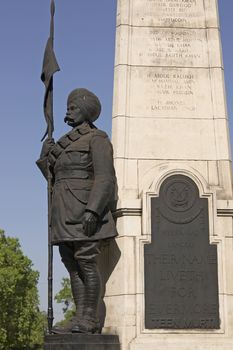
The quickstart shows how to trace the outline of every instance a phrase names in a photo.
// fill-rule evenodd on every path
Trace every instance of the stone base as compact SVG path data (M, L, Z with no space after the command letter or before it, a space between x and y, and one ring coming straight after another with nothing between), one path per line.
M198 350L233 350L233 345L232 338L218 339L218 337L214 340L209 339L205 340L204 338L195 339L195 337L189 339L180 340L184 336L180 333L175 339L171 340L167 339L161 340L158 339L153 341L149 337L143 341L137 340L135 342L131 343L129 349L132 350L165 350L163 349L170 350L176 350L174 349L183 350L189 350L193 349ZM128 346L122 346L122 350L128 349Z
M68 334L58 335L49 335L45 336L45 341L44 350L120 350L120 345L118 336L114 335L96 335L76 334L72 334Z

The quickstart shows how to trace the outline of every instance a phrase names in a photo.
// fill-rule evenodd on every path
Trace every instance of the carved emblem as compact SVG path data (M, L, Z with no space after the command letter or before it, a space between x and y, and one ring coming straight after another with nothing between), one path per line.
M178 211L185 211L189 209L193 206L195 200L195 196L193 196L193 192L191 187L190 184L185 181L176 181L168 186L166 190L165 197L165 199L166 203L171 210Z
M191 221L201 212L201 208L198 204L199 192L197 187L195 183L189 178L185 176L181 175L175 175L165 180L161 187L160 193L161 195L161 205L160 210L162 215L170 221L176 223L186 223Z

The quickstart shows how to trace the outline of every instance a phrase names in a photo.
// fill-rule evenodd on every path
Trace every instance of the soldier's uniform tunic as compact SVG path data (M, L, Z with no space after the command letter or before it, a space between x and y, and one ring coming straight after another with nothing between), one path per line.
M51 218L52 244L58 244L62 242L89 241L96 241L108 238L115 237L117 233L110 209L110 206L114 199L116 183L115 173L113 165L113 155L112 146L105 132L91 127L88 123L84 123L62 137L53 147L48 157L38 160L37 164L40 168L45 176L47 172L47 162L50 162L54 180L52 199ZM98 228L95 234L90 237L84 236L82 221L85 210L91 211L97 214L99 218Z
M92 122L98 118L101 108L98 98L87 89L75 89L68 97L66 118L75 118L79 119L84 116L86 120L65 135L53 146L48 139L42 149L41 156L37 164L47 179L48 165L52 176L53 185L51 211L51 228L52 244L58 245L62 260L70 275L71 287L76 307L76 314L67 327L53 327L53 333L71 332L94 333L100 329L98 313L98 307L101 295L101 280L96 257L100 251L101 241L117 236L115 224L110 209L111 203L115 201L116 178L113 163L113 153L112 146L106 134L102 131L95 128ZM89 225L87 231L91 236L86 235L83 226L83 220L85 225ZM76 110L72 117L71 106ZM95 214L98 219L96 227ZM87 214L88 211L94 214Z

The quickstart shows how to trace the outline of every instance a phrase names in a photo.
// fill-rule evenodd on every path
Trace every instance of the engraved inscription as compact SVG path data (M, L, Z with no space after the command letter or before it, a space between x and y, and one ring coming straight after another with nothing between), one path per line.
M136 27L132 29L132 39L131 64L136 65L152 65L167 66L208 67L208 52L206 36L206 30L184 29L174 29L144 28ZM214 44L210 47L215 47L215 42Z
M180 118L184 117L199 118L213 118L213 107L211 99L211 92L209 72L206 70L197 69L159 68L146 67L140 68L131 67L131 77L130 116L141 117L173 117L177 115ZM200 103L200 101L205 101L205 103Z
M217 247L209 244L208 215L208 199L200 198L198 188L192 180L182 175L176 175L165 180L161 187L159 198L153 198L151 218L152 222L152 243L145 246L145 327L149 329L161 328L184 329L218 329L220 324L219 317L217 264Z
M143 1L139 0L135 0L134 2L133 15L133 24L138 25L164 26L169 27L205 27L205 12L203 6L203 0L147 0Z
M161 319L154 319L154 322L156 326L155 328L162 328L167 329L165 328L176 329L213 329L217 328L215 326L216 322L214 318L204 319L199 319L194 322L193 320L184 318L185 319L180 319L178 320L173 318L169 318L165 319L163 318Z

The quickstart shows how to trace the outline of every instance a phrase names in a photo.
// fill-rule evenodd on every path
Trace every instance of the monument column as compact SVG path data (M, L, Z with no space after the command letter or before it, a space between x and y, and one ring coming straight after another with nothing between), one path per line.
M225 98L223 69L217 5L217 0L118 0L117 18L113 116L113 143L119 190L119 202L116 214L119 236L117 243L121 253L120 259L107 283L105 300L107 308L105 331L120 334L122 350L140 350L144 349L189 350L193 348L200 350L232 349L233 339L233 244L232 221L233 210L231 161L228 122ZM109 261L114 255L114 248L110 248Z

